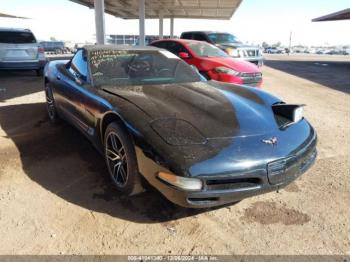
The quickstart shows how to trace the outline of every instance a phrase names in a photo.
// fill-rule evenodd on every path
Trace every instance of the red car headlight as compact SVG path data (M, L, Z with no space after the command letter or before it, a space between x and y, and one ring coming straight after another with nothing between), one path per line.
M225 67L223 66L219 66L221 67L217 67L212 70L215 72L221 74L227 74L237 76L241 75L239 74L241 73L237 71L230 68Z

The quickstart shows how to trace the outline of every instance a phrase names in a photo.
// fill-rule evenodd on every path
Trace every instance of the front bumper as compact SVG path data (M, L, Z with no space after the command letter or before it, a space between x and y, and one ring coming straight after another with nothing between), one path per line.
M262 81L262 76L258 77L252 77L246 76L246 77L230 75L228 74L218 74L211 71L208 71L207 74L210 78L211 79L222 82L231 83L241 85L247 85L255 87L261 87L262 85L263 79ZM245 74L249 75L246 73L245 73Z
M44 68L45 64L46 64L46 60L32 60L28 61L0 61L0 70L36 70Z
M268 163L265 168L256 169L237 175L216 176L206 177L198 176L202 181L204 186L201 191L185 191L168 184L156 178L152 183L168 200L180 206L191 208L206 208L233 203L249 197L277 190L286 186L308 170L315 162L317 155L316 147L317 139L316 137L302 150L291 156ZM282 161L285 165L281 164Z

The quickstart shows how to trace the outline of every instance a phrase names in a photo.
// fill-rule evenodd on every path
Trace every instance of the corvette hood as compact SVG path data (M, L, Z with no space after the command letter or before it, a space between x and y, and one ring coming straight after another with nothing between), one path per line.
M103 90L113 96L117 96L132 104L137 107L150 117L150 125L159 133L163 133L166 137L168 131L179 132L185 132L190 138L195 133L207 139L224 138L230 138L240 136L250 136L270 133L277 128L273 113L271 109L271 104L278 101L276 98L256 89L227 84L223 84L215 81L201 82L181 84L157 85L109 87L105 86ZM194 139L200 142L200 139Z

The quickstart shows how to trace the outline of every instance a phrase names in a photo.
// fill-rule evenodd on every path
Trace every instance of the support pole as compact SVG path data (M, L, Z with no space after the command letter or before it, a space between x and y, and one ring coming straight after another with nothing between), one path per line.
M139 0L139 45L141 46L145 46L145 0Z
M161 10L159 13L159 39L163 39L163 13Z
M105 38L106 40L105 31L105 26L104 7L104 0L94 0L95 19L96 33L96 43L99 44L105 44Z
M174 38L174 19L172 16L170 19L170 38Z
M289 56L291 52L292 38L292 31L290 32L289 45L289 50L288 54Z

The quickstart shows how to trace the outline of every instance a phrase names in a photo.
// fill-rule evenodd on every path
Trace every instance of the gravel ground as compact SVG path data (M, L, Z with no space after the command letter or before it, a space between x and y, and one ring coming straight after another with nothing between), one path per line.
M223 254L350 254L350 189L350 75L349 62L340 62L349 58L275 55L269 56L264 69L264 89L281 97L286 101L307 104L306 115L318 132L319 140L319 157L313 168L285 189L245 200L229 207L206 211L191 211L174 206L165 200L156 192L150 191L129 199L118 195L109 185L103 160L87 141L75 130L66 124L53 128L48 122L42 89L42 81L31 72L15 73L0 73L0 254Z

